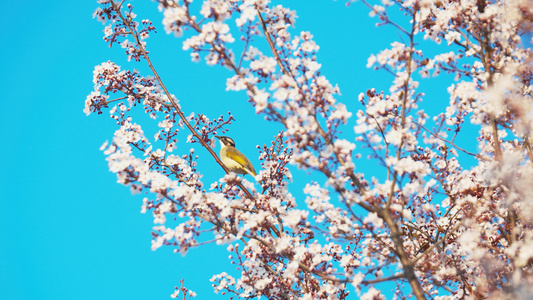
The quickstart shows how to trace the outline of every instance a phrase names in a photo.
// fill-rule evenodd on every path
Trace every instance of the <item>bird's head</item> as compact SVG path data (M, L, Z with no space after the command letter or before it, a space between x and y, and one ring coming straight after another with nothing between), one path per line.
M229 137L225 136L214 136L219 139L222 147L235 147L235 143L233 139Z

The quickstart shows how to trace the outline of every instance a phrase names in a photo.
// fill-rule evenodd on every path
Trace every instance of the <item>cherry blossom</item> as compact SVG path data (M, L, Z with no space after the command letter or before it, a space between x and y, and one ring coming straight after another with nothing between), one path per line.
M114 136L102 146L110 170L134 193L146 192L140 212L151 213L154 219L152 250L168 245L183 255L210 241L224 246L237 269L212 275L213 291L237 298L300 299L384 299L391 294L393 299L529 299L533 293L533 201L532 103L533 54L523 34L533 29L533 3L529 0L492 1L468 0L349 1L349 5L364 5L379 26L392 26L402 38L392 38L388 47L366 58L367 67L391 75L390 86L386 91L370 87L360 91L358 108L352 112L339 99L340 87L328 80L316 55L320 49L310 32L295 29L297 12L267 0L204 0L198 5L191 0L159 0L163 29L181 39L183 51L189 52L192 60L229 69L226 91L245 92L256 113L284 128L269 143L258 147L261 167L254 179L242 178L229 171L212 149L216 136L235 120L232 114L216 117L182 110L177 97L169 92L150 58L148 37L156 29L150 20L139 21L128 1L101 0L93 16L104 25L104 42L124 48L127 59L149 66L150 75L124 69L110 61L99 64L93 72L94 89L85 100L84 114L108 112L117 126ZM424 93L430 80L450 81L442 110L431 115L424 109L433 103ZM205 182L195 149L203 148L226 174L214 182ZM152 136L143 130L143 122L132 112L138 110L151 116L158 131ZM193 298L196 294L182 286L171 297ZM290 191L290 180L305 182L303 191ZM318 176L297 179L293 167ZM364 159L372 161L376 169L366 170L357 163ZM465 145L460 137L471 132L477 132ZM391 283L398 288L392 291L381 283ZM176 145L191 145L188 151Z

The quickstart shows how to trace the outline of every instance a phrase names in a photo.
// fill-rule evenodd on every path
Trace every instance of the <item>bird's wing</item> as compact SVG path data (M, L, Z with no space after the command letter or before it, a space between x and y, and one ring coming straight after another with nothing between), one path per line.
M255 176L257 175L255 170L252 164L251 163L241 152L234 148L227 148L227 149L226 153L228 157L241 165L248 171L250 171L250 175Z

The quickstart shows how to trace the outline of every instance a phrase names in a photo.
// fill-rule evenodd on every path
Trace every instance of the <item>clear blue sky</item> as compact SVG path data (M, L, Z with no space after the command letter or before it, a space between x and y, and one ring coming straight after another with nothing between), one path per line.
M144 65L125 61L122 49L108 47L102 39L103 25L91 17L97 1L3 1L0 19L2 44L0 59L2 88L0 92L0 136L2 140L0 174L0 299L167 299L180 279L185 278L186 286L198 293L197 299L213 299L210 276L232 267L227 261L225 247L209 246L192 250L184 257L164 247L154 252L150 249L153 220L150 214L140 214L141 197L131 196L129 189L116 183L115 175L109 172L105 158L99 148L103 142L112 138L115 126L107 116L86 116L82 111L86 95L92 90L92 72L95 65L111 59L124 68L146 69ZM367 18L368 10L359 2L346 7L344 1L299 1L282 1L298 13L296 31L310 31L321 48L318 57L323 72L333 84L338 83L343 95L340 99L351 109L359 108L356 95L372 87L386 89L392 78L384 72L377 72L365 68L368 55L386 47L400 36L391 28L375 28L375 19ZM162 16L153 1L134 0L135 11L140 19L149 18L159 30L147 40L156 67L172 92L179 98L186 115L193 111L203 113L212 118L231 110L237 119L228 132L258 168L256 145L267 144L278 129L254 115L245 94L225 91L225 79L230 75L226 69L190 62L189 54L180 50L182 41L166 34L161 25ZM208 184L224 174L212 162L201 160L200 168ZM295 176L294 188L300 206L304 204L301 189L309 177ZM353 135L353 122L344 130ZM445 93L440 100L447 102L448 97ZM253 127L254 135L244 132Z

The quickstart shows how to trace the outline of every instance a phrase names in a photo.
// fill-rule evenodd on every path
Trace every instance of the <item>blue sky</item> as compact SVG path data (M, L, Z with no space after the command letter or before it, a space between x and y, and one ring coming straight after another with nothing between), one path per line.
M180 279L185 278L185 285L198 293L197 299L213 299L210 276L233 267L227 262L225 248L212 245L192 250L184 257L164 247L156 251L150 249L153 220L150 214L140 214L142 197L131 195L129 189L116 183L115 175L109 172L104 155L99 149L103 142L112 138L115 126L107 116L86 116L82 111L86 95L92 91L92 72L95 65L111 60L124 68L136 68L149 76L143 64L127 62L121 48L109 48L102 39L103 25L91 17L97 1L48 1L42 2L4 1L0 19L3 45L0 58L2 68L0 98L3 105L0 111L0 135L3 142L0 152L3 161L0 168L0 299L167 299ZM368 57L400 37L391 27L375 28L375 19L368 19L368 10L359 2L346 7L344 1L298 1L283 1L299 15L295 31L311 31L320 47L318 57L323 72L333 84L338 83L343 94L340 98L350 109L359 108L356 95L372 87L386 89L393 77L383 73L364 68ZM140 19L149 18L159 30L147 40L154 64L168 87L178 98L187 116L192 110L214 118L231 110L237 120L229 129L240 150L249 156L258 169L256 146L269 142L279 128L254 115L254 109L248 105L245 93L225 92L225 82L230 73L223 68L190 62L189 53L181 51L181 40L165 34L161 24L162 17L153 1L134 0L135 11ZM204 158L206 152L199 151L200 167L208 184L223 175L222 170ZM301 189L309 177L295 175L294 192L302 206ZM353 135L352 124L344 130ZM448 95L442 94L441 101L448 101ZM306 174L295 170L296 175Z

